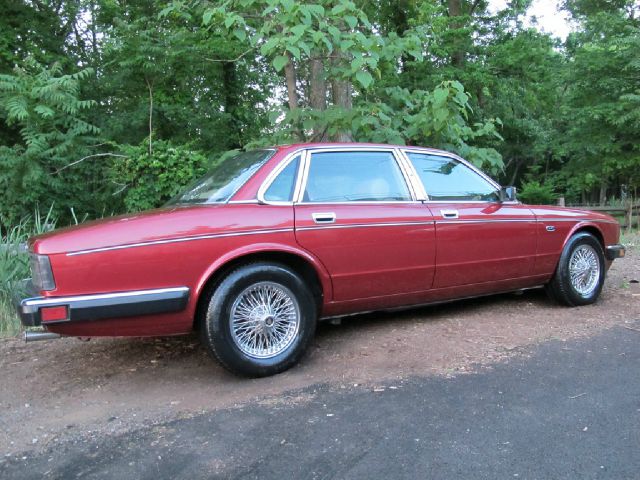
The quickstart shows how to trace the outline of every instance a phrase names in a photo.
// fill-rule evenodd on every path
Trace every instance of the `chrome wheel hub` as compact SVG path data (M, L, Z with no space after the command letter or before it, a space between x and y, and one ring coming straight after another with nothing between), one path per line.
M600 276L600 264L598 256L594 248L588 245L581 245L573 251L569 260L569 272L571 285L576 292L584 297L590 296L597 288Z
M299 329L300 308L292 292L284 286L273 282L259 282L247 288L238 295L231 308L231 330L233 341L240 350L249 357L258 358L268 358L276 356L288 348L297 336Z

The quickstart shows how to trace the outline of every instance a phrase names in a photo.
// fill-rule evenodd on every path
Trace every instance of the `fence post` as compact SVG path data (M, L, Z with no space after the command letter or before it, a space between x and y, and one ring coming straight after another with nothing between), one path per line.
M563 207L565 207L565 198L562 196L557 198L557 205Z

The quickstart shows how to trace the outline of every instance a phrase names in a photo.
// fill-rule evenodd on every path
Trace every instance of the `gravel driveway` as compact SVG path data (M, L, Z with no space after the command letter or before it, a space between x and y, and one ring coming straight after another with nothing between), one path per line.
M391 314L372 314L345 319L341 325L322 324L309 354L298 367L273 378L248 380L234 377L208 358L195 337L151 339L107 339L84 342L71 338L25 345L17 339L0 339L0 458L5 467L17 460L82 445L102 445L161 426L205 415L230 415L238 409L264 408L266 412L291 407L299 408L317 401L316 391L358 394L393 385L429 389L429 384L453 378L462 385L479 376L463 374L525 362L539 346L587 341L609 331L624 332L637 341L640 337L635 320L640 318L640 283L640 256L637 249L630 249L628 257L615 263L609 273L603 295L596 305L570 309L552 304L539 289L519 295L502 295ZM565 366L548 364L548 375L561 375ZM440 397L439 402L454 403L465 393L461 390L454 398ZM372 408L372 404L362 403L364 409ZM386 388L384 395L396 394Z

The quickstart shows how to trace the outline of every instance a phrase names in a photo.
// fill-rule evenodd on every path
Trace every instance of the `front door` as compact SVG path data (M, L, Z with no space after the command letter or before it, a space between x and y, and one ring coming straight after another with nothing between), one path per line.
M536 219L530 209L523 205L513 202L501 202L498 187L478 172L455 158L425 153L405 151L423 184L428 196L426 204L435 220L437 252L436 271L433 288L441 288L520 278L532 275L536 252Z
M295 229L297 242L321 260L331 275L335 301L344 301L425 291L432 286L435 260L435 236L433 219L429 210L420 202L415 200L393 149L354 149L316 150L310 152L301 190L301 201L295 204Z

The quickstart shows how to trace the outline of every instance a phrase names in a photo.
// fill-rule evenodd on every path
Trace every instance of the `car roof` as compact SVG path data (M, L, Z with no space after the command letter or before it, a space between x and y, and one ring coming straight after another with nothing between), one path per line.
M392 148L415 149L425 150L435 153L441 153L449 155L453 153L434 148L411 145L401 145L377 143L351 142L311 142L309 143L298 143L281 145L270 147L281 151L286 151L300 149L326 148L357 147Z

